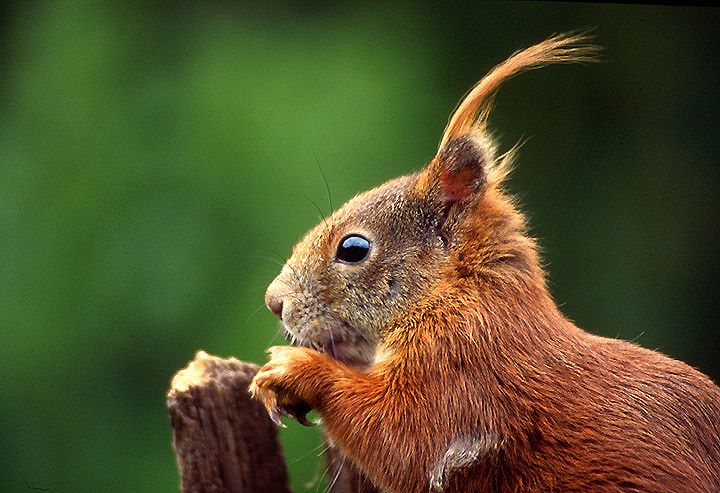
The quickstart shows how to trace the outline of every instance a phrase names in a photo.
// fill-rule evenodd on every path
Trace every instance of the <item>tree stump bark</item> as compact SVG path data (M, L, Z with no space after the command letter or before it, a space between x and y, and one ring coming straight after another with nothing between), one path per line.
M167 398L167 407L173 432L173 443L181 479L182 493L218 493L222 492L253 493L292 493L275 425L270 419L264 407L250 397L247 389L259 366L232 358L224 359L199 351L193 361L173 378ZM374 493L378 492L364 476L333 447L326 447L328 492L333 493Z
M262 405L250 397L247 388L259 367L233 358L223 359L199 351L187 368L177 373L173 379L167 398L167 406L173 433L173 442L181 478L181 492L290 493L291 489L275 426Z

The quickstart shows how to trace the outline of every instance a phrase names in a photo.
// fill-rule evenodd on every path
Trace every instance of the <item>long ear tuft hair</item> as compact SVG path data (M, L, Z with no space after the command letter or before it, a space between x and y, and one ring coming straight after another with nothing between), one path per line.
M457 108L450 119L442 138L438 152L438 157L442 154L448 142L469 133L474 128L484 132L488 114L491 108L493 98L502 83L512 77L524 71L555 63L588 62L598 61L601 47L588 43L589 37L585 32L571 32L554 36L540 43L518 52L497 66L473 87Z

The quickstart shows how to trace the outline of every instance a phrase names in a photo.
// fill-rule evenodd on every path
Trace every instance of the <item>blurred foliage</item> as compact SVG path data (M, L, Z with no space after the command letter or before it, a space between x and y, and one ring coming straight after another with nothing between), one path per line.
M296 3L249 7L227 2L20 2L2 8L0 43L0 279L1 381L0 491L176 491L178 482L164 402L170 378L200 349L262 363L267 345L281 343L276 320L263 306L263 291L298 238L329 208L319 166L327 176L334 206L392 177L415 170L432 157L447 118L458 100L484 72L514 51L558 32L594 26L598 43L606 47L604 64L547 68L512 80L501 92L491 122L502 150L525 139L509 188L517 194L544 249L554 295L567 315L592 332L633 340L689 362L718 380L719 181L718 10L695 8L533 3L463 3L305 7ZM302 492L319 471L316 432L291 424L283 437L295 487Z

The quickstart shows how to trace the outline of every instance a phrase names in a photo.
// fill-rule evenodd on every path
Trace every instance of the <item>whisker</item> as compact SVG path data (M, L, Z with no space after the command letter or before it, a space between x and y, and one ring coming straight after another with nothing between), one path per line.
M335 347L334 334L331 329L330 332L330 340L332 348L332 352L334 357L337 357L337 352Z
M270 261L277 264L281 266L285 265L284 264L283 262L274 258L262 255L251 254L247 254L247 257L261 259Z
M300 461L306 459L311 454L315 453L318 449L322 448L324 444L320 443L314 447L309 451L305 453L291 462L288 463L288 467L294 465Z
M319 219L323 222L325 221L325 217L318 205L311 199L308 196L304 195L303 197L311 203L316 209L319 215Z
M285 257L275 250L270 250L269 254L270 253L274 254L277 257L278 261L279 261L284 263L285 259Z
M262 303L245 319L244 323L246 324L249 323L252 318L257 315L257 314L265 305L266 304Z
M335 484L339 477L343 469L345 464L346 456L343 455L342 461L335 476L335 477L329 486L327 491L330 493Z
M324 477L326 472L326 468L322 466L322 461L316 461L315 471L312 478L308 481L302 485L307 489L314 487L316 492ZM320 443L309 451L297 459L290 463L288 463L288 466L291 466L302 460L306 458L311 454L316 452L318 449L322 448L324 444Z
M316 152L313 148L313 153L315 158L315 162L323 180L328 198L330 210L331 214L333 210L333 204L329 185L325 175L319 163L319 160Z
M318 458L324 455L332 446L330 443L326 442L320 445L323 446L322 449L317 455ZM315 447L318 448L320 447Z
M277 338L279 336L284 339L283 334L284 327L280 327L282 328L278 328L267 343L266 342L266 347L272 346Z
M312 481L305 486L310 487L314 485L314 491L317 493L327 473L327 467L323 467L322 461L318 461L316 469L315 476Z
M642 330L637 336L632 339L630 339L630 342L635 342L639 340L645 334L645 330Z
M250 288L247 289L248 292L255 292L266 289L266 286L264 285L260 285L262 286L257 286Z

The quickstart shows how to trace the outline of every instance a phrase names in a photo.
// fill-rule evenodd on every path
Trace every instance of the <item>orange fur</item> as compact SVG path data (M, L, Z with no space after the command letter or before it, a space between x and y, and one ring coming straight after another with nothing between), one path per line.
M583 36L557 36L517 54L498 66L469 93L450 120L434 160L419 173L397 179L354 198L306 236L269 289L265 299L299 347L274 347L271 359L256 376L250 389L271 411L303 417L309 407L319 410L328 437L356 467L383 491L604 492L720 492L720 390L703 374L683 363L631 343L589 335L562 316L549 295L533 239L526 235L524 218L501 188L505 159L496 157L484 125L490 99L502 81L521 71L548 63L591 60L598 50L582 44ZM347 235L358 235L368 241L367 256L358 262L344 262L340 248Z

